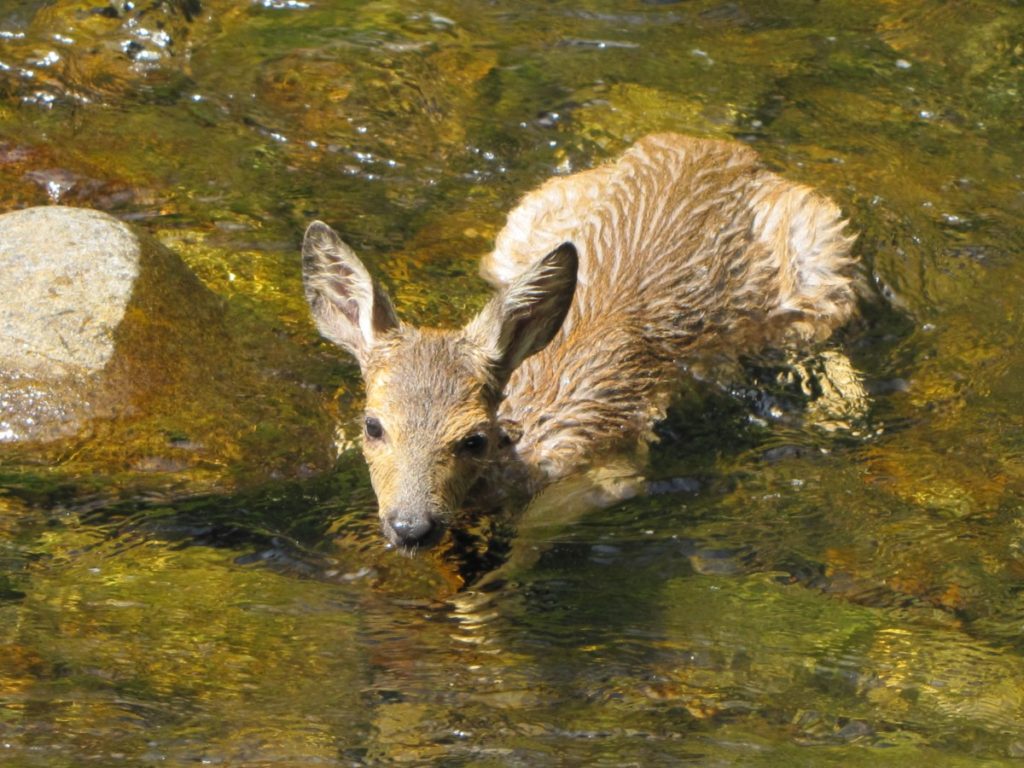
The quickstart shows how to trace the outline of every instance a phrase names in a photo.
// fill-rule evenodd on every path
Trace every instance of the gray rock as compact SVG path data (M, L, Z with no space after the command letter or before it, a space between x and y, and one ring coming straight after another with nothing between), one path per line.
M177 258L157 244L139 238L127 225L99 211L54 206L33 208L0 215L0 442L45 442L82 433L93 418L117 416L132 410L142 393L165 377L147 369L155 351L167 347L167 337L176 338L198 318L216 313L215 300ZM158 327L175 329L171 334L156 332Z
M268 478L305 476L334 463L330 439L334 423L317 390L304 382L310 358L270 315L262 315L244 301L235 303L210 291L178 256L148 236L101 212L53 206L0 215L0 470L23 475L35 484L81 483L86 494L100 488L143 488L171 494L265 482Z
M102 370L114 353L114 332L121 321L139 271L139 241L124 223L96 211L55 206L33 208L0 215L0 360L5 371L46 378L91 374Z

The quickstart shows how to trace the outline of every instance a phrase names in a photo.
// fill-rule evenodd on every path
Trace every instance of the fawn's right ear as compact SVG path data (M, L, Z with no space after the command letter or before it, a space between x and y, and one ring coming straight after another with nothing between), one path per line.
M578 258L577 249L566 241L517 277L492 299L466 327L467 335L483 348L490 360L495 379L500 388L504 387L512 373L527 357L543 349L561 328L573 300L577 282Z
M400 324L387 294L371 277L365 267L355 254L328 225L315 220L306 230L302 248L302 267L305 295L318 329L324 337L348 350L364 369L367 355L375 342L383 334L398 328Z

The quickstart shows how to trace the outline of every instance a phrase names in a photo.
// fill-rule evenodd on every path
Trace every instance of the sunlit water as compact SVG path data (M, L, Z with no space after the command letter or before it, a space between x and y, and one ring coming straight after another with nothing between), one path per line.
M0 471L0 764L18 766L202 764L247 765L996 765L1024 759L1024 352L1024 200L1020 94L1024 69L1024 8L1009 2L400 2L183 0L161 4L0 2L0 204L6 209L51 202L97 207L134 222L172 247L228 306L240 352L260 374L233 384L248 411L198 401L187 414L145 421L111 445L103 435L45 455L5 453ZM878 297L840 340L872 392L869 410L835 429L796 388L780 386L770 366L752 364L735 382L696 384L683 394L648 462L655 494L588 512L575 486L552 489L520 520L477 521L467 539L413 559L384 549L362 460L351 450L328 472L302 426L327 409L349 427L358 409L358 371L315 337L302 300L297 251L303 226L315 217L335 224L389 283L404 316L422 323L460 323L486 295L474 267L517 197L551 174L592 166L650 131L665 129L749 141L783 175L820 187L846 210ZM313 396L285 403L277 388L298 381Z

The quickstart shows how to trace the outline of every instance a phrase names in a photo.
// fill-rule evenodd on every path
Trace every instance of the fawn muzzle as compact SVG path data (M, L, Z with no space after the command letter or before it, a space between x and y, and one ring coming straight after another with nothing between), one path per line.
M430 547L443 535L445 525L425 510L420 511L403 509L389 511L382 516L381 524L383 533L388 540L397 547L408 550Z

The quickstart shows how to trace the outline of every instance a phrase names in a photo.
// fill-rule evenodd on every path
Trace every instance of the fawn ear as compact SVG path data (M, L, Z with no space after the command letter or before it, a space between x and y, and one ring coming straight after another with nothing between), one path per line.
M348 350L363 368L368 353L380 336L399 327L399 322L386 292L371 277L365 267L355 254L330 227L319 221L314 221L306 230L302 247L302 269L305 295L318 329L324 337Z
M471 321L466 330L467 336L480 345L491 360L499 386L504 387L512 373L525 358L543 349L552 339L561 327L571 304L576 289L578 260L576 248L570 243L565 242L516 278L488 303L476 318Z

